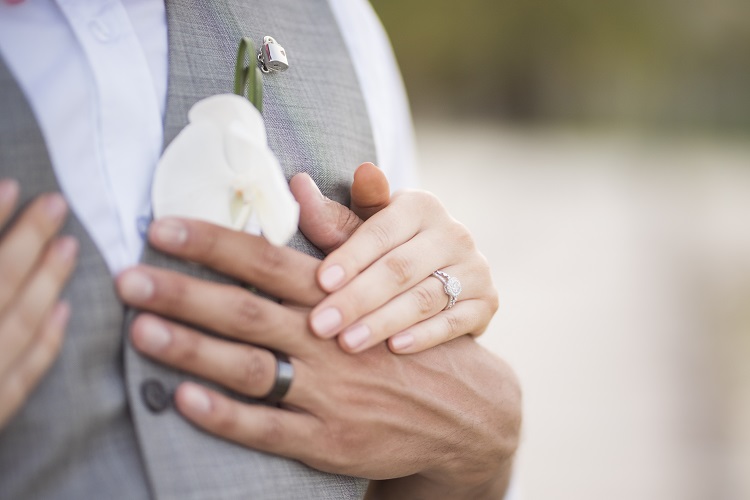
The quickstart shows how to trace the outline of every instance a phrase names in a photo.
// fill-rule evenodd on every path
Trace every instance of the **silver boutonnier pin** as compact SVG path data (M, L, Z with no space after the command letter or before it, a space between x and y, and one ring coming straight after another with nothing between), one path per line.
M270 36L265 36L263 42L258 58L261 68L264 73L268 73L271 71L279 71L279 72L287 70L289 65L287 59L286 52L282 46L276 42L274 38Z

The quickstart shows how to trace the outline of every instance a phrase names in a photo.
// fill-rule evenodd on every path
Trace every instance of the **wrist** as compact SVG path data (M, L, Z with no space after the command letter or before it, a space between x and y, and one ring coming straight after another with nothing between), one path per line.
M511 458L489 476L485 474L482 478L474 477L467 480L466 476L458 480L448 480L423 474L419 474L398 478L371 482L365 497L366 500L423 500L453 500L461 498L502 500L510 483L513 462Z

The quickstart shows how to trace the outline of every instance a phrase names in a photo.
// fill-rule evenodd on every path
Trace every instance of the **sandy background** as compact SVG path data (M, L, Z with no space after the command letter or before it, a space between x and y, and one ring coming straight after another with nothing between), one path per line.
M417 123L423 185L441 196L452 214L473 230L480 247L490 260L502 307L481 341L513 364L524 387L525 423L518 473L524 499L740 500L750 496L750 145L724 140L680 138L652 140L645 137L555 130L530 132L477 123Z

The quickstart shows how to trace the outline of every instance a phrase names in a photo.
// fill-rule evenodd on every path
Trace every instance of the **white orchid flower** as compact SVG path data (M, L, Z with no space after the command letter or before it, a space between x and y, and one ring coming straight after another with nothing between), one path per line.
M233 229L253 232L253 219L256 219L265 238L271 243L278 246L286 244L297 230L299 214L299 206L290 191L277 158L267 145L266 131L262 116L248 100L235 94L220 94L201 100L192 107L188 115L189 123L168 146L157 165L152 188L152 204L155 218L170 216L200 219Z

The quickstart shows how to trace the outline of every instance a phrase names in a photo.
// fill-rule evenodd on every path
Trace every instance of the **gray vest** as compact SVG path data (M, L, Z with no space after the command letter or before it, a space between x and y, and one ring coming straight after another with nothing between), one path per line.
M71 302L73 313L60 357L17 415L0 434L0 498L68 498L72 499L193 498L331 499L362 498L367 482L359 479L322 473L299 463L236 446L199 431L184 420L171 405L170 394L187 375L151 363L131 348L126 333L134 313L124 308L115 295L111 277L100 253L78 220L72 215L63 232L75 235L82 244L78 267L63 296ZM300 171L309 172L327 196L346 204L352 172L361 162L375 160L372 135L359 84L326 0L221 1L177 0L167 2L169 37L169 84L164 143L171 140L187 122L187 111L193 103L206 96L231 91L237 42L241 36L250 36L258 44L264 35L273 35L289 52L290 68L286 73L265 76L264 114L270 142L288 177ZM0 59L0 176L19 179L25 202L42 192L59 190L40 130L22 92ZM143 263L173 268L199 277L227 281L206 269L177 261L145 248ZM289 245L312 254L318 252L298 233Z

